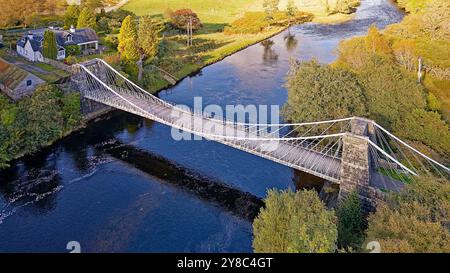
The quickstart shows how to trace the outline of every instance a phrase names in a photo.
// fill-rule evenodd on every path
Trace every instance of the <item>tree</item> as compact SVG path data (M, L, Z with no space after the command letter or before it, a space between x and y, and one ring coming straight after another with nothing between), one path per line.
M65 14L64 15L64 25L66 28L70 28L72 26L76 26L77 24L78 18L80 15L80 10L78 5L69 5L66 10Z
M138 77L138 81L142 81L142 73L143 69L142 67L142 63L145 58L149 59L153 59L157 55L160 42L159 35L163 28L161 23L154 20L149 16L145 16L141 18L139 24L138 35L138 39L137 39L140 55L138 62L139 70Z
M389 196L387 202L378 206L376 213L368 217L368 222L367 239L371 241L378 241L381 245L381 252L450 252L450 232L444 226L450 214L450 186L445 179L441 180L433 177L421 177L416 181L408 186L401 192Z
M122 59L135 62L139 60L140 56L137 45L137 29L133 17L129 15L123 20L118 37L118 50Z
M356 191L354 191L343 200L339 205L336 211L336 215L338 219L338 247L346 249L359 250L363 242L364 238L364 218L362 210L360 201L358 195Z
M192 22L192 28L193 30L197 30L201 28L202 26L200 19L199 19L197 14L190 9L180 9L170 13L170 23L173 27L184 30L187 30L187 26L189 22Z
M294 122L300 122L318 120L323 120L353 116L362 116L366 114L365 100L363 94L363 89L355 74L347 70L339 68L333 68L329 66L320 64L315 60L308 62L293 63L287 78L288 100L283 110L284 116L288 119Z
M263 7L266 14L266 20L270 22L271 20L272 22L274 14L277 10L278 11L279 0L264 0L263 3Z
M77 21L77 28L86 28L84 27L96 28L96 17L94 13L93 13L91 9L84 7L81 11Z
M337 231L336 222L336 218L333 211L327 210L315 191L300 191L295 193L290 190L279 192L275 190L269 190L265 202L265 206L254 221L253 226L254 237L253 246L255 252L279 252L302 253L317 253L334 252L336 248Z
M415 65L417 58L417 57L415 53L415 44L414 40L405 40L401 39L403 40L395 41L392 47L396 62L401 66L407 70L411 72L415 69L416 65Z
M390 46L389 40L382 34L380 33L375 25L372 25L369 29L367 34L365 37L365 42L366 48L370 53L375 54L385 55L388 56L392 54L392 50Z
M54 61L57 57L57 49L56 36L54 32L49 30L44 31L43 46L43 50L42 48L43 57L50 59L54 59Z
M424 90L422 86L416 83L412 75L408 74L397 67L394 63L379 56L372 56L358 72L359 81L363 87L365 96L367 100L367 107L370 113L371 118L375 120L385 127L390 128L401 118L412 112L416 108L422 109L426 106L425 101Z
M286 15L288 16L289 20L289 26L291 23L291 21L295 16L298 11L298 10L293 0L288 0L288 1L286 9Z
M394 127L395 130L398 135L413 141L420 141L443 155L450 155L450 131L448 126L445 121L442 120L439 113L427 111L423 109L415 109L406 115L397 122Z

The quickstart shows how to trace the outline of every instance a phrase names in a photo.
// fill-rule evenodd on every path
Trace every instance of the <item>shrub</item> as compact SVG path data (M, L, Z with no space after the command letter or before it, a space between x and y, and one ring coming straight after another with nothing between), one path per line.
M80 46L76 45L67 45L66 47L65 45L66 56L78 56L82 54Z
M194 12L190 9L179 9L181 10L177 10L174 12L170 13L170 24L174 27L183 30L187 30L187 25L192 18L192 28L193 30L197 30L201 28L202 26L201 22L196 13Z
M253 247L255 252L279 252L302 253L315 253L334 252L336 248L337 231L336 222L336 218L333 211L327 210L315 191L300 191L295 193L290 190L279 192L274 190L270 190L265 200L265 208L261 209L260 213L254 221L253 226L254 234Z
M225 28L225 34L243 34L258 33L264 30L268 25L266 21L266 16L264 12L246 12L242 17L238 19L231 23L231 26Z
M70 55L66 57L64 62L66 63L64 64L70 65L78 63L78 58L74 56Z

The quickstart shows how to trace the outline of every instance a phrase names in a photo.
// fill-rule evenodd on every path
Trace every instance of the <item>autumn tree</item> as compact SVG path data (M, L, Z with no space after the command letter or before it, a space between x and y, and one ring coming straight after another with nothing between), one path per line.
M319 253L334 252L336 248L337 231L336 224L336 218L333 211L327 210L315 191L300 191L295 193L290 190L284 191L269 190L265 202L265 208L262 208L259 214L253 224L253 231L254 235L253 246L255 252L302 253Z
M405 40L401 39L403 40L395 41L394 43L392 47L393 47L393 51L395 59L398 64L404 68L409 71L413 71L415 69L416 65L417 57L415 53L415 44L414 40L405 39Z
M64 25L66 28L70 28L72 26L77 26L78 18L80 15L80 9L78 5L69 5L66 10L66 11L64 15Z
M96 28L96 17L94 13L91 9L84 7L81 11L77 21L77 28L86 28L84 27Z
M168 15L169 17L170 15L170 24L174 27L179 29L186 30L189 22L192 22L192 28L193 30L197 30L201 28L202 26L201 22L197 14L190 9L181 9L179 10L174 11L176 12L167 11Z
M391 54L392 50L390 46L389 40L381 33L379 31L375 25L372 25L369 29L367 34L365 37L365 44L366 48L369 52L370 53L374 54L387 55L387 56Z
M56 36L54 32L49 30L44 31L43 46L43 50L42 48L43 57L50 59L56 59L57 57L57 49Z

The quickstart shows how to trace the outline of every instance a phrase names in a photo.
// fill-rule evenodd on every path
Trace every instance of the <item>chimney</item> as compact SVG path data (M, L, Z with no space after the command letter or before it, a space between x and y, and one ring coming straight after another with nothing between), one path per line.
M72 33L74 33L76 30L74 26L72 25L71 24L70 31Z

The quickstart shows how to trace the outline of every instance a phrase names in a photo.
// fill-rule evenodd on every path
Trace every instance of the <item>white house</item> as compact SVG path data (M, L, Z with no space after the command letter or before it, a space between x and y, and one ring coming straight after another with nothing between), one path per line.
M43 57L42 52L44 32L48 30L55 32L58 53L57 54L57 59L62 60L66 58L66 51L65 47L71 45L78 45L83 53L87 54L91 52L96 52L98 49L98 37L95 31L90 28L84 28L76 29L72 26L68 31L61 29L49 28L30 31L27 35L19 39L16 44L17 44L16 50L19 55L33 62L43 62Z

